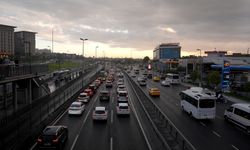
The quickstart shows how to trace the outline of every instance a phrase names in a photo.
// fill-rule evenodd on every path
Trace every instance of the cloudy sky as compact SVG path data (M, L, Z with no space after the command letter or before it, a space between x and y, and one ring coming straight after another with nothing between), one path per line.
M89 39L85 44L85 56L94 56L96 46L98 46L98 56L101 57L105 55L109 57L143 57L147 55L152 57L152 51L157 44L164 42L180 42L182 49L182 55L199 54L195 49L210 50L228 50L229 53L236 52L241 52L245 53L250 46L250 0L0 0L0 24L12 25L17 26L16 31L25 30L37 32L36 39L36 48L51 48L51 32L53 27L54 35L54 51L59 52L74 53L81 54L82 43L79 39L80 37Z

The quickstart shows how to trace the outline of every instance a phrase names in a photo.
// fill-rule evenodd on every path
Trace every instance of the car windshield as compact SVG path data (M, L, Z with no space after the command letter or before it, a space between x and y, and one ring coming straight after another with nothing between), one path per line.
M119 106L120 109L128 109L128 106Z
M215 106L215 100L211 99L203 99L199 101L199 107L202 108L214 108Z
M175 75L174 74L173 79L179 79L179 76Z
M96 109L95 114L105 114L105 111L103 110L97 110Z
M81 107L81 105L79 104L71 104L70 108L71 107Z

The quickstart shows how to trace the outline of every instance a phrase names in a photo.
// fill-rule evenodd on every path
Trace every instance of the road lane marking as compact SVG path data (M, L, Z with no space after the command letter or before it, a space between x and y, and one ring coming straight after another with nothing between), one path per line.
M213 130L213 135L214 133L217 137L221 138L221 135L214 131Z
M98 98L98 96L96 96L93 103L92 104L87 114L86 115L86 116L83 121L80 128L79 132L76 137L73 144L72 145L70 150L73 150L76 143L78 139L79 133L80 133L82 129L84 124L85 124L87 119L89 115L91 110L96 102Z
M77 134L76 138L75 138L70 150L74 150L73 149L79 136L79 134Z
M111 110L111 125L113 122L113 110Z
M203 122L200 122L201 125L205 127L206 127L206 123L205 125Z
M145 140L149 149L150 150L152 150L152 148L149 141L143 128L138 116L134 106L132 100L130 96L130 94L128 94L128 95L132 109L132 110L134 113L139 125L142 132Z
M113 138L111 136L110 141L110 150L113 150Z
M232 145L231 145L235 150L239 150L236 146Z

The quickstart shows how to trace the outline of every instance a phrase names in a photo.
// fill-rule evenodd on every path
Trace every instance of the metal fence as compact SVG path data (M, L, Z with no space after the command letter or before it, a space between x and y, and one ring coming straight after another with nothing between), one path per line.
M74 101L79 92L84 88L91 82L96 78L96 74L93 74L93 76L84 77L84 75L76 79L71 81L51 94L41 98L35 101L31 104L26 106L21 110L10 117L6 119L0 127L0 144L1 150L18 149L23 149L23 144L30 140L30 142L35 142L30 139L34 139L40 133L43 128L64 110L65 110L72 101Z
M160 139L163 147L168 150L172 149L177 150L195 150L195 148L184 136L175 126L171 121L162 111L151 99L148 95L146 95L139 85L136 84L134 80L133 80L127 75L128 78L133 89L134 90L139 101L146 115L154 129L157 135Z

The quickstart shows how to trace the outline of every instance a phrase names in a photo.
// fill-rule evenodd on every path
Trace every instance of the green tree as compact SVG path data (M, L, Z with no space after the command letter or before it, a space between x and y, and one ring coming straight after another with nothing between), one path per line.
M197 70L194 71L190 74L192 82L193 81L194 82L199 78L199 74Z
M250 82L247 82L244 86L244 91L246 92L250 92Z
M143 63L149 63L147 62L151 59L147 56L146 55L143 59Z
M215 84L217 86L220 82L221 79L220 74L218 71L213 71L209 73L208 74L207 79L207 83L210 85L214 86Z

